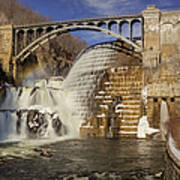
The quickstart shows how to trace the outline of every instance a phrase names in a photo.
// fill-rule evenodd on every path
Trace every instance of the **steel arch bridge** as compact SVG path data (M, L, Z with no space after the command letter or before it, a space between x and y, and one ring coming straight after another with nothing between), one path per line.
M114 37L118 40L127 44L131 46L134 51L142 52L142 47L134 42L138 39L142 45L143 39L143 19L142 15L135 15L133 16L116 16L112 17L94 18L76 20L56 22L52 22L36 24L26 25L18 25L13 27L13 48L12 53L16 60L17 61L22 61L26 58L40 46L47 42L49 39L53 39L60 35L64 33L75 31L83 30L87 30L105 33ZM141 33L141 37L133 37L133 25L138 22L140 29ZM125 38L122 34L122 29L124 24L128 25L128 33L127 31L128 36ZM114 24L116 27L116 33L111 29Z

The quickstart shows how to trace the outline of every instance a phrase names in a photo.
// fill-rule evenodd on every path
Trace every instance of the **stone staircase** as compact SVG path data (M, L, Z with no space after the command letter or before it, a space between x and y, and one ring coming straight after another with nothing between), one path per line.
M130 66L123 66L125 67L120 67L115 70L117 71L111 75L113 76L110 76L110 81L114 83L114 88L115 94L121 97L122 101L116 106L115 113L119 120L119 130L118 132L119 136L123 137L136 136L137 134L137 128L139 119L141 115L141 91L143 86L142 79L142 74L141 67L137 66L133 66L129 67Z
M142 114L142 107L141 103L142 103L141 93L143 86L143 75L141 66L122 66L115 68L109 68L105 76L101 82L100 88L95 92L94 101L96 103L96 107L98 107L93 119L89 124L85 123L84 126L85 129L83 131L83 125L82 128L83 134L86 134L85 131L89 131L89 134L96 134L96 136L108 136L109 131L112 130L113 137L135 137L137 134L137 130L138 122Z
M143 85L142 80L142 74L141 67L137 66L130 67L126 66L122 67L120 67L113 69L112 67L109 72L109 79L103 82L104 90L105 94L102 98L104 103L99 106L102 107L106 107L110 110L113 103L113 98L117 97L121 98L120 102L117 102L115 109L116 123L115 127L118 134L115 136L127 137L132 136L136 136L137 134L137 128L139 119L141 116L142 107L141 106L141 93ZM111 119L113 115L113 112L111 112ZM101 111L104 112L103 108ZM103 113L106 114L108 113Z
M141 115L141 100L140 95L132 96L133 97L126 95L128 96L123 96L122 104L120 105L124 106L120 108L122 109L118 111L118 110L116 111L119 116L118 116L120 119L120 126L119 135L122 136L136 136L137 134L137 128L139 119Z

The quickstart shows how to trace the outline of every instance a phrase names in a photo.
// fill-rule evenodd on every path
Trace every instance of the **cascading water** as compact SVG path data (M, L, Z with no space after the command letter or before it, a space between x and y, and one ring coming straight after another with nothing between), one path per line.
M48 137L55 138L58 134L62 136L68 134L69 136L73 136L76 134L78 134L72 124L68 120L70 119L71 113L70 109L66 106L66 94L60 87L62 80L55 80L50 79L49 81L45 80L42 80L34 84L33 87L21 87L17 88L11 87L4 87L5 90L2 96L2 102L0 108L0 141L4 140L11 139L11 137L16 138L40 137Z
M123 50L120 42L112 42L110 43L98 44L87 49L80 54L66 79L63 81L62 85L54 81L50 80L42 80L34 84L33 87L20 87L16 89L12 87L6 87L6 93L5 98L0 108L1 113L3 109L15 111L18 109L23 112L29 109L30 111L39 105L41 108L50 108L50 114L56 112L63 124L67 128L66 132L72 136L79 136L79 130L83 120L87 117L93 115L93 108L97 108L96 107L93 101L95 92L101 85L101 81L105 73L106 69L117 64L121 64L124 59L127 60L127 58L122 51ZM20 120L23 116L29 124L30 128L41 122L36 116L24 114L18 117ZM18 122L17 116L13 122L12 127L16 126L16 122ZM25 129L21 130L23 137L27 134ZM27 124L21 123L21 128L27 127ZM124 49L127 51L128 46ZM53 129L48 127L47 130ZM32 120L28 119L32 116ZM51 121L54 120L50 117ZM29 113L33 115L33 112ZM41 117L41 114L37 115ZM37 132L37 129L33 131Z
M17 92L15 88L13 87L7 86L0 89L3 93L2 93L0 107L0 141L6 140L7 139L11 139L13 134L15 133L16 119L16 114L15 110L16 106L15 100L17 96Z
M169 120L169 115L167 103L165 100L162 100L161 104L160 113L160 127L161 135L163 140L166 140L167 137L166 137L168 133L167 130L167 123Z
M62 88L67 90L68 94L69 94L69 98L71 101L73 112L77 113L73 115L76 116L76 119L80 119L82 121L78 121L79 124L78 127L86 117L90 117L93 112L92 108L92 105L95 109L95 103L93 101L95 92L101 84L101 80L104 74L105 74L105 70L117 63L119 60L123 60L123 57L119 58L121 48L120 48L118 43L113 42L111 43L105 43L90 47L83 52L81 53L69 74L63 83Z
M0 141L7 139L11 139L11 137L12 139L11 134L15 132L14 124L15 125L13 122L15 121L13 121L15 117L15 112L5 111L4 112L0 112Z

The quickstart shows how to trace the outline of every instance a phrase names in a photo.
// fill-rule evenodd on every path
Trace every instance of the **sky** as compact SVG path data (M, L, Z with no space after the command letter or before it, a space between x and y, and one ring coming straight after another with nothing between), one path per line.
M121 15L140 14L142 10L146 9L146 6L150 4L155 4L159 9L164 10L172 10L176 9L180 10L180 0L20 0L18 1L26 4L36 11L40 12L41 14L54 20L55 21L69 20L76 19L96 17L112 16ZM81 36L84 39L90 44L96 43L102 41L109 40L113 40L113 38L106 35L95 32L90 31L84 32L75 32L72 34Z

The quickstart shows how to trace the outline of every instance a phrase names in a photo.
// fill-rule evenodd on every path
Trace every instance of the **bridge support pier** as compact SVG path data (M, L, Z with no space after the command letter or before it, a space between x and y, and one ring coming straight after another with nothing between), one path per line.
M142 55L143 53L143 63L145 68L151 68L149 69L155 68L157 67L160 61L160 9L156 8L155 5L149 5L142 13L144 20L144 49Z
M12 71L11 74L12 72L12 77L15 82L17 78L17 66L16 57L14 56L12 56L11 62L12 60L11 64L12 62Z
M4 26L0 26L0 63L2 66L3 71L9 76L13 75L12 74L11 65L12 55L13 39L13 26L11 25L6 25Z

